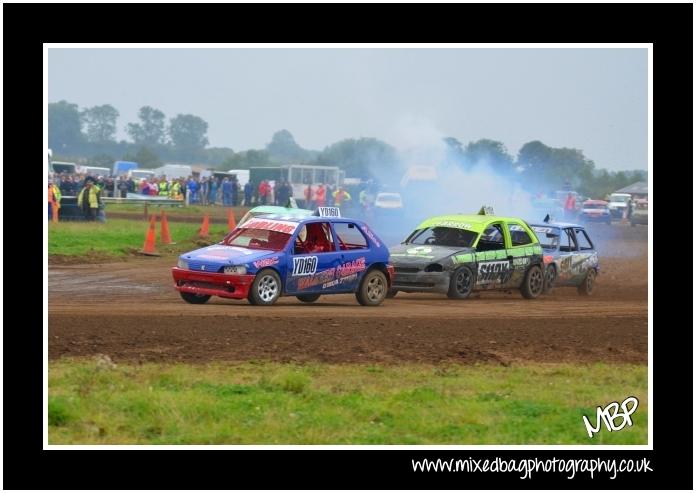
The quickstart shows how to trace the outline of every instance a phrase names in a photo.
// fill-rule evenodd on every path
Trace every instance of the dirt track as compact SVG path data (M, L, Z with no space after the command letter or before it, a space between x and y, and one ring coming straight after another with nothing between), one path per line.
M107 353L114 361L180 361L195 362L253 360L351 362L496 362L505 365L518 362L647 362L648 297L647 232L623 227L626 237L612 241L612 253L631 254L630 258L601 257L601 271L593 297L581 298L573 288L563 288L537 300L525 300L517 293L486 293L475 299L458 301L435 295L401 293L378 308L359 307L352 295L325 296L310 306L291 298L282 298L275 307L252 307L247 302L213 298L208 304L199 306L185 304L172 287L169 268L176 260L144 258L120 263L49 267L49 358Z

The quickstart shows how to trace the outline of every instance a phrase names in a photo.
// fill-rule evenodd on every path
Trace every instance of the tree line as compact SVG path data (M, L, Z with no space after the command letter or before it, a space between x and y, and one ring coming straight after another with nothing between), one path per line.
M322 151L303 149L287 129L276 131L264 149L251 149L238 152L226 147L208 147L208 123L197 115L179 114L168 119L163 111L147 106L140 108L137 121L128 123L124 128L131 141L116 141L118 110L109 104L80 109L78 105L64 101L48 104L49 145L56 160L69 160L97 166L110 166L118 159L138 162L143 168L153 168L170 161L207 165L212 168L224 170L283 164L313 164L337 166L345 170L348 177L384 179L388 175L400 179L401 159L394 146L375 138L345 139L327 146ZM647 173L641 170L612 172L599 168L578 149L550 147L537 140L524 144L514 158L500 141L482 139L464 144L455 137L445 137L444 142L444 164L458 167L465 171L484 165L494 172L524 184L528 189L550 191L568 185L587 196L600 197L634 182L645 180Z

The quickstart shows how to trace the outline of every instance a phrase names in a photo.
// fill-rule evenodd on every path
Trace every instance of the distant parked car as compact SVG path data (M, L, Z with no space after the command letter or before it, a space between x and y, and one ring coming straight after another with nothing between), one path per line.
M403 204L401 195L399 193L389 192L381 192L376 195L374 203L374 210L379 215L390 215L403 213Z
M624 213L628 206L628 204L631 199L631 195L624 193L612 193L609 197L608 202L608 206L613 217L619 219L623 218Z
M611 224L611 213L608 207L608 203L606 201L598 200L587 200L582 204L582 208L579 215L579 219L584 222L602 222L607 224Z
M633 212L632 212L630 220L631 226L638 224L648 225L648 219L649 213L648 200L644 199L637 199L634 204Z

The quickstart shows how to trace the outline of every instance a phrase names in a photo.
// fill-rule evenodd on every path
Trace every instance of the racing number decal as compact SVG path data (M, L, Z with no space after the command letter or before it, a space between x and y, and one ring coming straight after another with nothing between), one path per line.
M307 257L293 257L293 265L292 276L306 276L315 274L317 269L318 261L318 257L314 256Z
M318 208L319 212L319 216L324 217L341 217L340 210L340 208L336 207L320 207Z

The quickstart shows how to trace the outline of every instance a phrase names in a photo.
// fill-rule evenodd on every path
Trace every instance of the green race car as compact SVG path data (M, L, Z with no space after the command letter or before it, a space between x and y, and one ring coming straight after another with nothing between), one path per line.
M503 217L492 215L492 210L484 207L477 215L452 215L433 217L423 222L399 245L390 249L390 262L395 266L395 277L388 296L394 296L398 291L443 293L452 298L466 299L472 292L496 289L502 290L519 289L524 297L530 299L538 297L544 289L544 269L542 248L535 233L524 220L512 217Z

